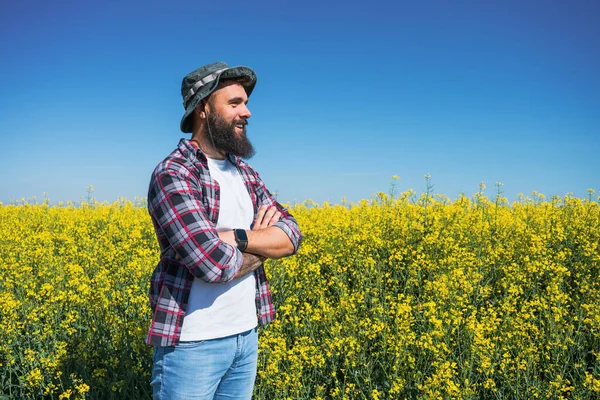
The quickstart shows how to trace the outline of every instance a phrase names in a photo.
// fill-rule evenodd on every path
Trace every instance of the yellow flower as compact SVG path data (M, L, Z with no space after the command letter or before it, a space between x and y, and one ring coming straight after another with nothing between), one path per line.
M430 193L420 197L412 189L394 196L383 193L373 199L341 204L306 202L290 207L305 237L298 255L265 263L277 310L277 320L260 329L258 378L254 399L347 398L498 398L517 391L527 398L596 398L600 392L600 377L587 364L599 357L593 344L600 340L600 292L596 275L600 259L600 206L595 200L553 196L549 200L536 192L511 204L505 199L487 199L483 182L477 195L452 199ZM151 347L142 343L151 318L147 295L149 280L160 254L151 221L145 209L123 199L110 205L90 201L89 206L34 204L0 205L0 363L0 382L21 381L14 398L54 397L80 399L115 392L123 398L134 396L131 388L148 388Z

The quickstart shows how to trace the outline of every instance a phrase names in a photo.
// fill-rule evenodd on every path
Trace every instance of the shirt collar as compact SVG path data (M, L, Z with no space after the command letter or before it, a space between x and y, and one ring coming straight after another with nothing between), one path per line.
M192 144L191 144L189 139L182 138L179 143L178 147L184 157L190 158L193 163L198 161L204 164L207 162L207 158L205 154L202 150L198 149ZM237 156L230 153L227 153L226 157L236 166L241 166L241 158Z

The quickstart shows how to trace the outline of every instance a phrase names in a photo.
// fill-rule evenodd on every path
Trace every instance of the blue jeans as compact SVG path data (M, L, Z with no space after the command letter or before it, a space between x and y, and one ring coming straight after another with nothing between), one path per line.
M200 400L243 399L251 399L256 375L258 355L258 335L257 328L239 334L217 339L188 342L181 342L175 346L160 347L156 345L154 349L152 375L153 399L157 400L196 399Z

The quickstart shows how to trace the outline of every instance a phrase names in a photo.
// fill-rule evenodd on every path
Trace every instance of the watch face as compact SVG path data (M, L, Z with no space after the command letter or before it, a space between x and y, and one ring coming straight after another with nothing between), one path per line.
M241 229L238 229L235 231L238 241L246 241L248 240L247 235L245 230Z

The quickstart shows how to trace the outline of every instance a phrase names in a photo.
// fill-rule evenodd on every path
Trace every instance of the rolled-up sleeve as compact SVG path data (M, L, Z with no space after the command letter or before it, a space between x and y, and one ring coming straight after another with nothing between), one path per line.
M237 248L221 241L200 200L202 194L198 184L186 170L178 169L174 170L163 164L158 166L152 175L148 197L148 207L154 223L162 232L180 260L194 276L208 283L220 283L232 280L243 264L243 255Z
M284 231L290 239L294 247L294 251L293 254L296 254L298 251L302 240L302 236L298 226L297 222L293 216L288 212L286 217L282 217L282 219L273 225L278 227ZM276 206L281 213L287 212L287 209L283 207L278 203L276 201Z

